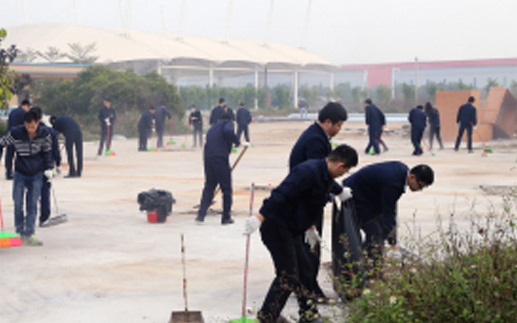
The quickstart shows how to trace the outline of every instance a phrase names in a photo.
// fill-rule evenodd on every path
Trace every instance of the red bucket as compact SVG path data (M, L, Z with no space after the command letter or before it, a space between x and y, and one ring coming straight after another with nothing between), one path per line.
M147 216L148 222L151 223L158 223L158 210L156 209L153 211L148 211ZM165 222L167 221L167 217L166 216L163 222Z

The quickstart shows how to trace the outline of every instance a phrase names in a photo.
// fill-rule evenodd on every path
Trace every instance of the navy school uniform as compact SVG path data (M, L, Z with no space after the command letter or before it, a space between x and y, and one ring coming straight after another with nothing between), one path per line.
M154 118L154 114L153 114L148 110L142 114L140 119L138 123L139 139L139 145L138 150L141 151L146 151L147 149L147 141L149 134L151 131Z
M419 155L423 153L423 152L420 146L425 128L426 124L427 117L423 110L415 107L410 112L408 116L408 120L411 125L411 140L414 147L413 155Z
M237 109L236 117L237 127L237 136L240 141L240 139L242 134L244 131L244 136L246 141L248 142L250 141L249 136L249 125L252 121L252 117L250 112L247 108L243 107L241 107Z
M40 201L40 212L39 223L40 225L49 219L51 212L50 191L52 183L46 176L42 176L42 181ZM59 145L56 132L51 128L40 122L39 126L47 130L51 137L51 154L52 160L58 168L61 164L61 159Z
M204 162L205 182L197 218L202 222L208 209L211 204L216 186L219 185L223 194L223 208L222 223L231 219L232 194L231 171L229 160L229 155L233 145L238 146L239 142L234 131L234 123L230 120L221 120L212 126L208 131L206 137L206 142L204 148Z
M67 158L69 166L69 172L68 176L75 177L79 177L82 175L83 161L83 140L82 133L80 127L74 119L68 116L64 115L56 118L53 124L54 130L58 132L63 134L65 138L65 145L67 154ZM74 162L74 147L75 151L77 160L77 168Z
M20 106L9 113L8 120L8 130L10 130L17 126L24 125L23 118L26 111ZM6 149L5 162L6 178L12 178L13 170L13 160L15 151L14 146L8 146Z
M203 145L202 134L203 136L203 123L202 116L200 111L196 109L196 110L192 111L189 116L189 124L192 124L193 128L193 146L196 146L197 142L197 139L199 139L199 144L201 148Z
M380 110L373 103L365 107L365 122L368 126L369 143L365 149L365 153L369 153L370 148L373 147L375 154L380 154L379 143L379 136L382 129L383 121L383 116L384 116Z
M163 145L163 140L164 126L165 120L167 117L170 121L172 117L172 116L170 112L168 111L166 107L162 106L158 106L160 107L157 107L154 115L155 117L155 128L157 136L157 147L162 147Z
M469 150L472 150L472 127L477 125L476 108L472 104L468 103L461 106L458 111L457 118L456 122L459 123L459 129L458 134L455 145L455 149L458 149L463 135L464 131L467 130L467 138L468 142L467 145Z
M98 155L102 154L104 143L106 141L107 150L111 148L111 141L113 136L114 130L114 125L116 121L116 113L113 107L108 108L104 106L98 111L98 120L100 121L101 131L101 137L98 151ZM109 138L107 138L107 130L108 128L105 121L108 117L110 122L109 131L110 131Z
M225 111L223 107L219 105L217 105L212 109L209 120L209 124L212 125L213 125L218 122L218 121L220 117Z

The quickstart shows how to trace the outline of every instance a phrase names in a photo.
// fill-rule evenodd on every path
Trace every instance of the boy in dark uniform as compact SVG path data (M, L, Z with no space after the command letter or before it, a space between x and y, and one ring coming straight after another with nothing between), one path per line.
M456 122L459 129L454 149L458 151L461 140L463 136L464 131L467 131L467 141L468 152L471 153L473 152L472 147L472 132L475 128L477 124L476 108L471 104L475 102L475 98L471 96L468 100L468 102L460 107L458 111L457 118Z
M138 124L139 138L139 144L138 151L147 151L147 142L148 138L153 126L154 122L154 114L156 110L154 106L150 106L148 110L143 113L142 114Z
M193 125L193 147L196 147L197 142L197 138L199 138L199 144L201 148L203 145L203 141L202 137L203 133L203 123L202 116L199 110L197 110L195 105L193 104L192 103L189 118L189 125Z
M83 164L83 144L82 133L79 126L75 120L68 116L64 115L59 117L53 116L49 119L55 131L64 135L65 139L65 145L67 153L67 157L69 168L69 174L63 177L68 178L81 177ZM74 159L74 145L77 159L77 167L75 166Z
M420 145L422 140L423 135L426 125L426 121L427 117L423 110L423 106L419 105L415 108L411 109L411 110L408 116L408 120L411 125L411 141L414 147L412 155L418 156L422 154L423 152Z
M236 116L237 128L237 138L240 140L242 134L244 131L244 135L246 142L250 142L249 135L249 124L251 123L252 119L252 118L251 114L247 108L245 108L244 103L240 103L237 112Z
M114 124L116 120L116 115L115 111L111 106L111 100L106 98L103 103L104 103L103 107L99 110L98 115L98 119L100 123L101 129L101 137L99 145L98 153L99 157L102 153L105 140L106 142L106 150L111 149L111 143L113 135ZM108 134L108 128L109 130L109 137Z

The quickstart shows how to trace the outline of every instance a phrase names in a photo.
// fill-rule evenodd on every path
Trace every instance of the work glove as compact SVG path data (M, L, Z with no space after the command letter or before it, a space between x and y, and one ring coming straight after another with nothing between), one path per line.
M244 147L249 147L250 145L250 143L245 141L240 143L242 144L241 145Z
M61 166L57 166L56 169L56 171L58 175L61 174L62 170L62 167Z
M473 130L476 130L476 126L473 126Z
M109 117L104 120L107 126L110 126L110 118Z
M310 248L313 249L314 249L316 245L321 243L321 237L320 237L318 232L317 229L311 229L313 228L306 230L305 235L305 243L309 244Z
M245 226L244 230L243 235L249 235L256 231L260 226L261 225L261 221L258 216L254 215L247 218L245 222Z
M50 169L44 171L44 176L49 180L51 180L53 176L53 171Z
M344 186L342 192L338 195L341 202L347 201L349 199L353 197L352 194L352 189L349 187Z

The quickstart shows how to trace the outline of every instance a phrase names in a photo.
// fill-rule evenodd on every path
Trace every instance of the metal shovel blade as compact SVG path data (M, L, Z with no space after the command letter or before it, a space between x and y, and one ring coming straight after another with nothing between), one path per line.
M201 311L173 311L171 317L170 322L168 323L204 323L204 320L202 316Z

